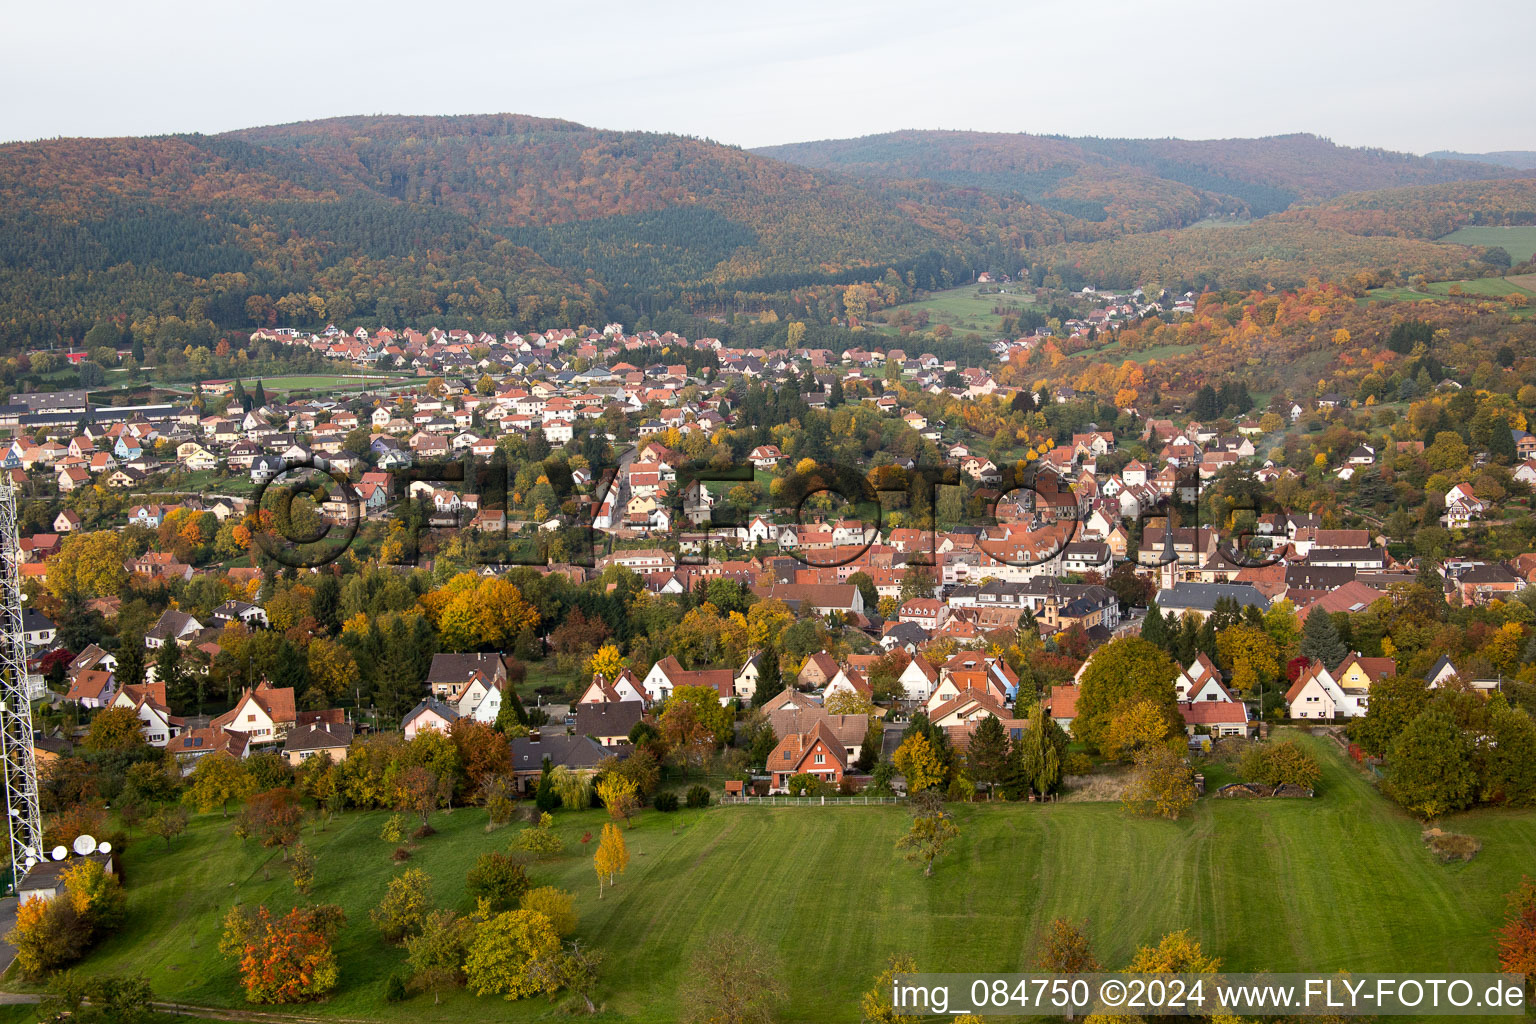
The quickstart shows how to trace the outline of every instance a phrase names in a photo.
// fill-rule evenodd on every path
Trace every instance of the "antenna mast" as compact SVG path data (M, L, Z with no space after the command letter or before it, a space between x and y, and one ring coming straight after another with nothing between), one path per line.
M0 474L0 557L0 767L3 771L7 822L11 854L13 887L19 890L19 884L29 870L43 859L43 832L41 822L38 779L27 675L27 658L20 584L20 554L16 497L9 474Z

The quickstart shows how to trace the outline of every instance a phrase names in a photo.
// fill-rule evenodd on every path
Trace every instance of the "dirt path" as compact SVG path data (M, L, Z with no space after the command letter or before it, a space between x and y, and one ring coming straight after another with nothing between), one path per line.
M324 1017L296 1013L212 1007L157 1001L151 1005L158 1012L192 1019L237 1022L249 1024L378 1024L370 1018ZM38 993L0 992L0 1005L26 1005L40 1003L45 996Z

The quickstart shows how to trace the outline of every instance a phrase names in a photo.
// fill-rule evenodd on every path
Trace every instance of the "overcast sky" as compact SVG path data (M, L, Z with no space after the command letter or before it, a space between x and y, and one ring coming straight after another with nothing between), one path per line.
M512 112L565 118L600 127L680 132L747 146L861 135L909 127L1111 136L1209 138L1311 131L1340 143L1411 151L1536 149L1536 67L1530 58L1536 11L1532 0L1493 0L1475 6L1417 0L1140 3L1127 0L1005 0L999 3L775 2L760 4L646 2L516 3L278 0L230 6L198 0L10 4L2 23L9 42L0 68L0 139L205 132L347 114Z

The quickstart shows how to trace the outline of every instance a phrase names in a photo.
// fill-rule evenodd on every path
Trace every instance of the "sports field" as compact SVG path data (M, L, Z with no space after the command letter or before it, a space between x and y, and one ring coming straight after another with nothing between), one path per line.
M536 884L559 884L578 893L581 940L607 952L599 994L611 1021L675 1022L689 957L724 930L749 934L778 956L790 996L783 1021L856 1022L858 997L892 952L911 951L926 970L1028 970L1037 929L1056 916L1086 919L1103 963L1122 967L1136 946L1185 927L1234 970L1483 971L1496 969L1493 930L1521 873L1535 871L1536 812L1482 811L1440 823L1481 839L1482 850L1471 863L1442 866L1420 844L1420 826L1386 801L1324 739L1305 737L1325 765L1321 795L1312 801L1203 801L1179 823L1131 819L1117 804L978 804L956 809L962 837L928 880L892 850L908 819L898 807L718 808L672 814L645 812L627 836L633 860L616 888L601 901L581 833L600 829L602 811L556 816L570 853L530 868ZM216 952L221 917L235 899L288 908L297 898L280 863L263 879L270 853L231 837L227 820L203 815L172 847L137 835L127 845L130 923L82 965L85 971L146 971L160 999L239 1006L234 970ZM303 839L319 855L315 901L340 903L350 918L337 943L343 985L332 1001L301 1012L357 1020L444 1022L564 1019L542 998L515 1003L457 993L435 1007L429 994L398 1005L383 1002L383 982L404 954L382 944L367 915L397 868L378 835L385 813L349 813ZM483 811L465 809L433 816L440 833L422 842L411 863L436 879L436 903L468 909L461 881L478 852L507 845L511 832L485 833Z

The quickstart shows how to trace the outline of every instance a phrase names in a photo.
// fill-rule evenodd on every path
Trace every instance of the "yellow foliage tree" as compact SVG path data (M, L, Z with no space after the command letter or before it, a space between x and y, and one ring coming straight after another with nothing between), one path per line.
M610 821L604 825L599 845L594 858L594 869L599 879L600 899L602 895L602 888L605 881L610 887L615 884L617 876L625 872L629 861L629 854L623 833Z

